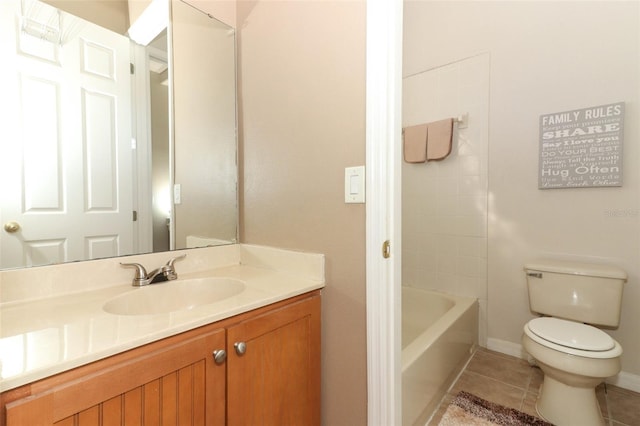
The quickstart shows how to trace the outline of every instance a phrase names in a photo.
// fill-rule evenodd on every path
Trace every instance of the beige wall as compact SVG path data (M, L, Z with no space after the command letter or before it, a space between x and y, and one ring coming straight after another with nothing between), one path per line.
M203 11L209 14L224 23L234 28L236 27L236 0L185 0L186 2Z
M236 0L184 0L185 2L214 17L224 23L235 28L236 22ZM128 11L130 22L134 22L143 12L145 8L151 4L152 0L120 0L128 4ZM52 1L65 1L63 0L49 0Z
M525 262L541 256L590 260L621 266L630 276L626 284L620 328L611 333L624 347L622 380L640 385L640 308L640 223L639 120L639 2L439 2L405 1L404 75L410 75L483 52L490 54L488 265L488 345L503 351L518 351L522 327L530 317L523 266ZM538 190L538 119L540 115L619 101L626 101L624 160L624 185L620 188Z
M152 2L152 0L127 0L128 8L129 20L130 24L134 23L141 16L144 11Z
M130 24L134 23L142 14L147 7L152 3L152 0L127 0L128 8L129 20Z
M128 5L127 0L43 0L46 2L60 9L89 21L120 34L125 34L129 27L128 10Z
M169 231L167 220L170 216L170 183L169 126L168 84L162 84L168 79L168 69L161 73L149 72L150 86L151 128L152 154L152 168L151 172L153 248L153 252L168 251L170 246Z
M234 241L237 234L237 193L236 138L235 43L228 27L180 1L173 1L173 66L175 161L174 159L175 183L181 185L181 204L175 205L175 234L176 248L186 248L186 236L194 236Z
M366 425L366 333L365 300L365 212L363 204L344 204L344 168L365 163L365 1L256 1L238 3L241 101L243 164L242 185L241 240L245 242L325 253L327 285L323 292L322 403L323 424L332 425Z
M125 34L130 26L130 23L135 21L149 5L152 0L43 0L43 1L77 16L121 34ZM186 2L211 15L230 26L235 27L236 19L236 0L185 0Z
M202 11L209 14L224 23L235 28L236 22L236 0L183 0ZM133 22L139 17L147 6L151 4L152 0L128 0L130 21Z

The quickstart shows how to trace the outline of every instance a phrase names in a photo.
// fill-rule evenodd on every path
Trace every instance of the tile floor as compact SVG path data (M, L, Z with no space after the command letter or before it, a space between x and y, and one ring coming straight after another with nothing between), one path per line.
M529 365L527 361L514 357L480 348L475 353L465 369L444 398L440 406L428 424L429 426L438 424L449 403L459 391L464 390L487 400L528 413L535 416L535 401L543 376L540 369ZM640 426L640 393L634 392L611 385L600 385L597 390L597 394L605 421L610 426Z

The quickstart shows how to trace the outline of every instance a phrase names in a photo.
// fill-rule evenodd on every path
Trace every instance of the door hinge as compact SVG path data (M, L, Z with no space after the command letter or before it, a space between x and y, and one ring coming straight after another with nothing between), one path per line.
M134 222L137 221L138 215L137 211L134 210L132 213L132 219Z
M382 254L384 259L389 258L391 253L390 248L390 242L389 240L385 240L382 246Z
M135 73L135 67L133 63L130 63L130 74L134 75L133 74Z

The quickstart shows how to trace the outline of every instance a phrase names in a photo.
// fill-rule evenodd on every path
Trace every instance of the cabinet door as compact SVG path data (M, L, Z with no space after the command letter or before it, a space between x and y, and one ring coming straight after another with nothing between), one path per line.
M111 362L108 367L91 372L85 376L75 377L68 381L56 380L56 384L30 396L7 404L6 409L6 426L41 425L75 426L94 425L225 425L225 364L217 365L213 359L212 350L225 348L225 331L220 329L159 347L153 344L134 350L137 355L124 362Z
M227 329L229 355L227 369L227 420L229 426L260 425L320 425L320 299L318 295L247 320ZM241 355L233 348L236 343L245 345L245 352Z

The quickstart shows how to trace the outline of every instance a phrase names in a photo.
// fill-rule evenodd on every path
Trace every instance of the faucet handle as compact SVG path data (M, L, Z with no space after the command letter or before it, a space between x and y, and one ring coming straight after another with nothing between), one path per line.
M137 263L124 263L120 262L120 265L124 267L128 267L135 268L136 270L134 278L134 280L141 280L146 279L147 275L147 272L145 268L141 264Z
M186 256L186 254L183 254L183 255L172 258L166 263L166 266L172 269L174 268L174 262L178 260L184 259Z
M174 280L178 278L178 276L175 269L174 264L175 261L180 260L186 257L186 254L183 254L183 255L175 257L169 260L166 265L162 267L163 273L167 280Z

